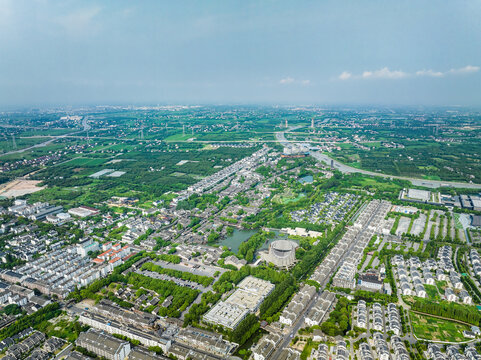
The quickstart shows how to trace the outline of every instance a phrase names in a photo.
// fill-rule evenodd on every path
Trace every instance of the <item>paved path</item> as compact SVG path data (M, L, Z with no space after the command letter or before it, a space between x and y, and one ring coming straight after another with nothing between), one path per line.
M369 227L381 205L380 203L377 208L372 213L370 217L364 226L356 236L349 247L331 270L330 274L326 278L324 282L320 284L320 289L301 313L289 330L284 336L283 340L278 344L276 349L267 359L275 360L279 358L281 351L285 349L300 328L304 323L305 316L306 316L315 304L319 296L324 290L331 277L338 269L357 244L359 239L362 235ZM367 332L369 335L369 327ZM340 235L344 237L344 234ZM321 261L318 266L322 263Z
M18 153L22 153L24 152L35 148L44 147L49 144L59 139L65 138L81 132L83 131L87 131L92 127L87 123L88 121L88 117L84 117L84 119L82 123L83 129L84 130L78 130L71 133L66 134L57 136L51 136L49 140L46 141L32 146L17 150L15 150L1 154L0 155L1 156Z

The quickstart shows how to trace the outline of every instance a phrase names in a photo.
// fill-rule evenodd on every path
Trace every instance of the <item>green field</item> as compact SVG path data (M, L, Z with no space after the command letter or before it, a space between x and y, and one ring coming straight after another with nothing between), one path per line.
M86 167L93 167L101 165L105 163L109 159L97 158L75 158L71 160L66 163L71 166Z
M291 202L295 202L301 199L306 196L303 193L297 194L290 189L288 187L282 194L278 194L274 195L272 201L278 203L283 204L287 204Z
M430 300L440 300L440 298L439 294L435 285L426 285L428 284L424 285L426 292Z
M447 286L447 282L445 281L436 281L436 284L439 290L439 292L443 294L445 290L445 289Z
M453 342L459 342L467 340L463 335L463 330L470 330L470 327L462 324L425 315L422 315L410 312L410 316L414 332L417 337L422 339Z
M191 134L187 134L185 135L178 133L180 134L175 134L170 136L165 139L165 141L185 141L191 138L196 137Z

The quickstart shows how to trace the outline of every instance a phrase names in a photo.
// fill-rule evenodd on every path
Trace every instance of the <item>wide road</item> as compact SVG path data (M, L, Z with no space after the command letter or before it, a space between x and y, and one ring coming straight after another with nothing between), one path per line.
M83 118L82 127L83 125L83 130L77 130L73 132L67 134L56 136L49 136L50 139L44 142L31 146L17 150L15 150L1 154L0 155L1 156L18 153L22 153L29 150L41 147L44 147L58 139L65 138L69 137L82 131L86 131L90 130L91 126L89 125L88 124L88 118L87 116Z
M275 360L279 358L281 351L288 347L289 343L304 323L305 317L316 303L319 296L324 290L330 279L349 255L363 234L368 228L377 213L382 205L381 202L357 235L332 269L322 284L320 284L320 289L304 309L291 327L289 333L286 334L283 339L278 345L275 351L267 358L270 360Z
M316 151L311 151L310 155L320 162L322 162L330 166L332 161L334 168L343 173L359 173L372 176L377 176L385 178L405 180L409 181L414 185L432 188L445 187L477 189L481 189L481 184L442 181L434 180L430 180L408 177L398 176L375 172L360 169L343 164L338 161L333 159L327 155ZM286 139L283 132L277 132L276 135L277 141L283 145L287 145L291 142Z

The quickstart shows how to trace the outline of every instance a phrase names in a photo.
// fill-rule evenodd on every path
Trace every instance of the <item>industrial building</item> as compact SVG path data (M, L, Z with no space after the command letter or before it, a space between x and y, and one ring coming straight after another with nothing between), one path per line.
M81 207L73 208L69 209L68 212L69 214L82 218L89 216L96 215L100 213L99 210L90 207L84 206L79 206Z

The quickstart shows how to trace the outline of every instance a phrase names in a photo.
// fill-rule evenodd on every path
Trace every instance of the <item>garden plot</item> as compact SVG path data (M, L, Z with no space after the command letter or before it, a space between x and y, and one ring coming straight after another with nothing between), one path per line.
M410 312L411 320L415 336L418 338L435 341L439 341L458 342L467 340L463 335L463 331L471 329L468 326L455 322Z

